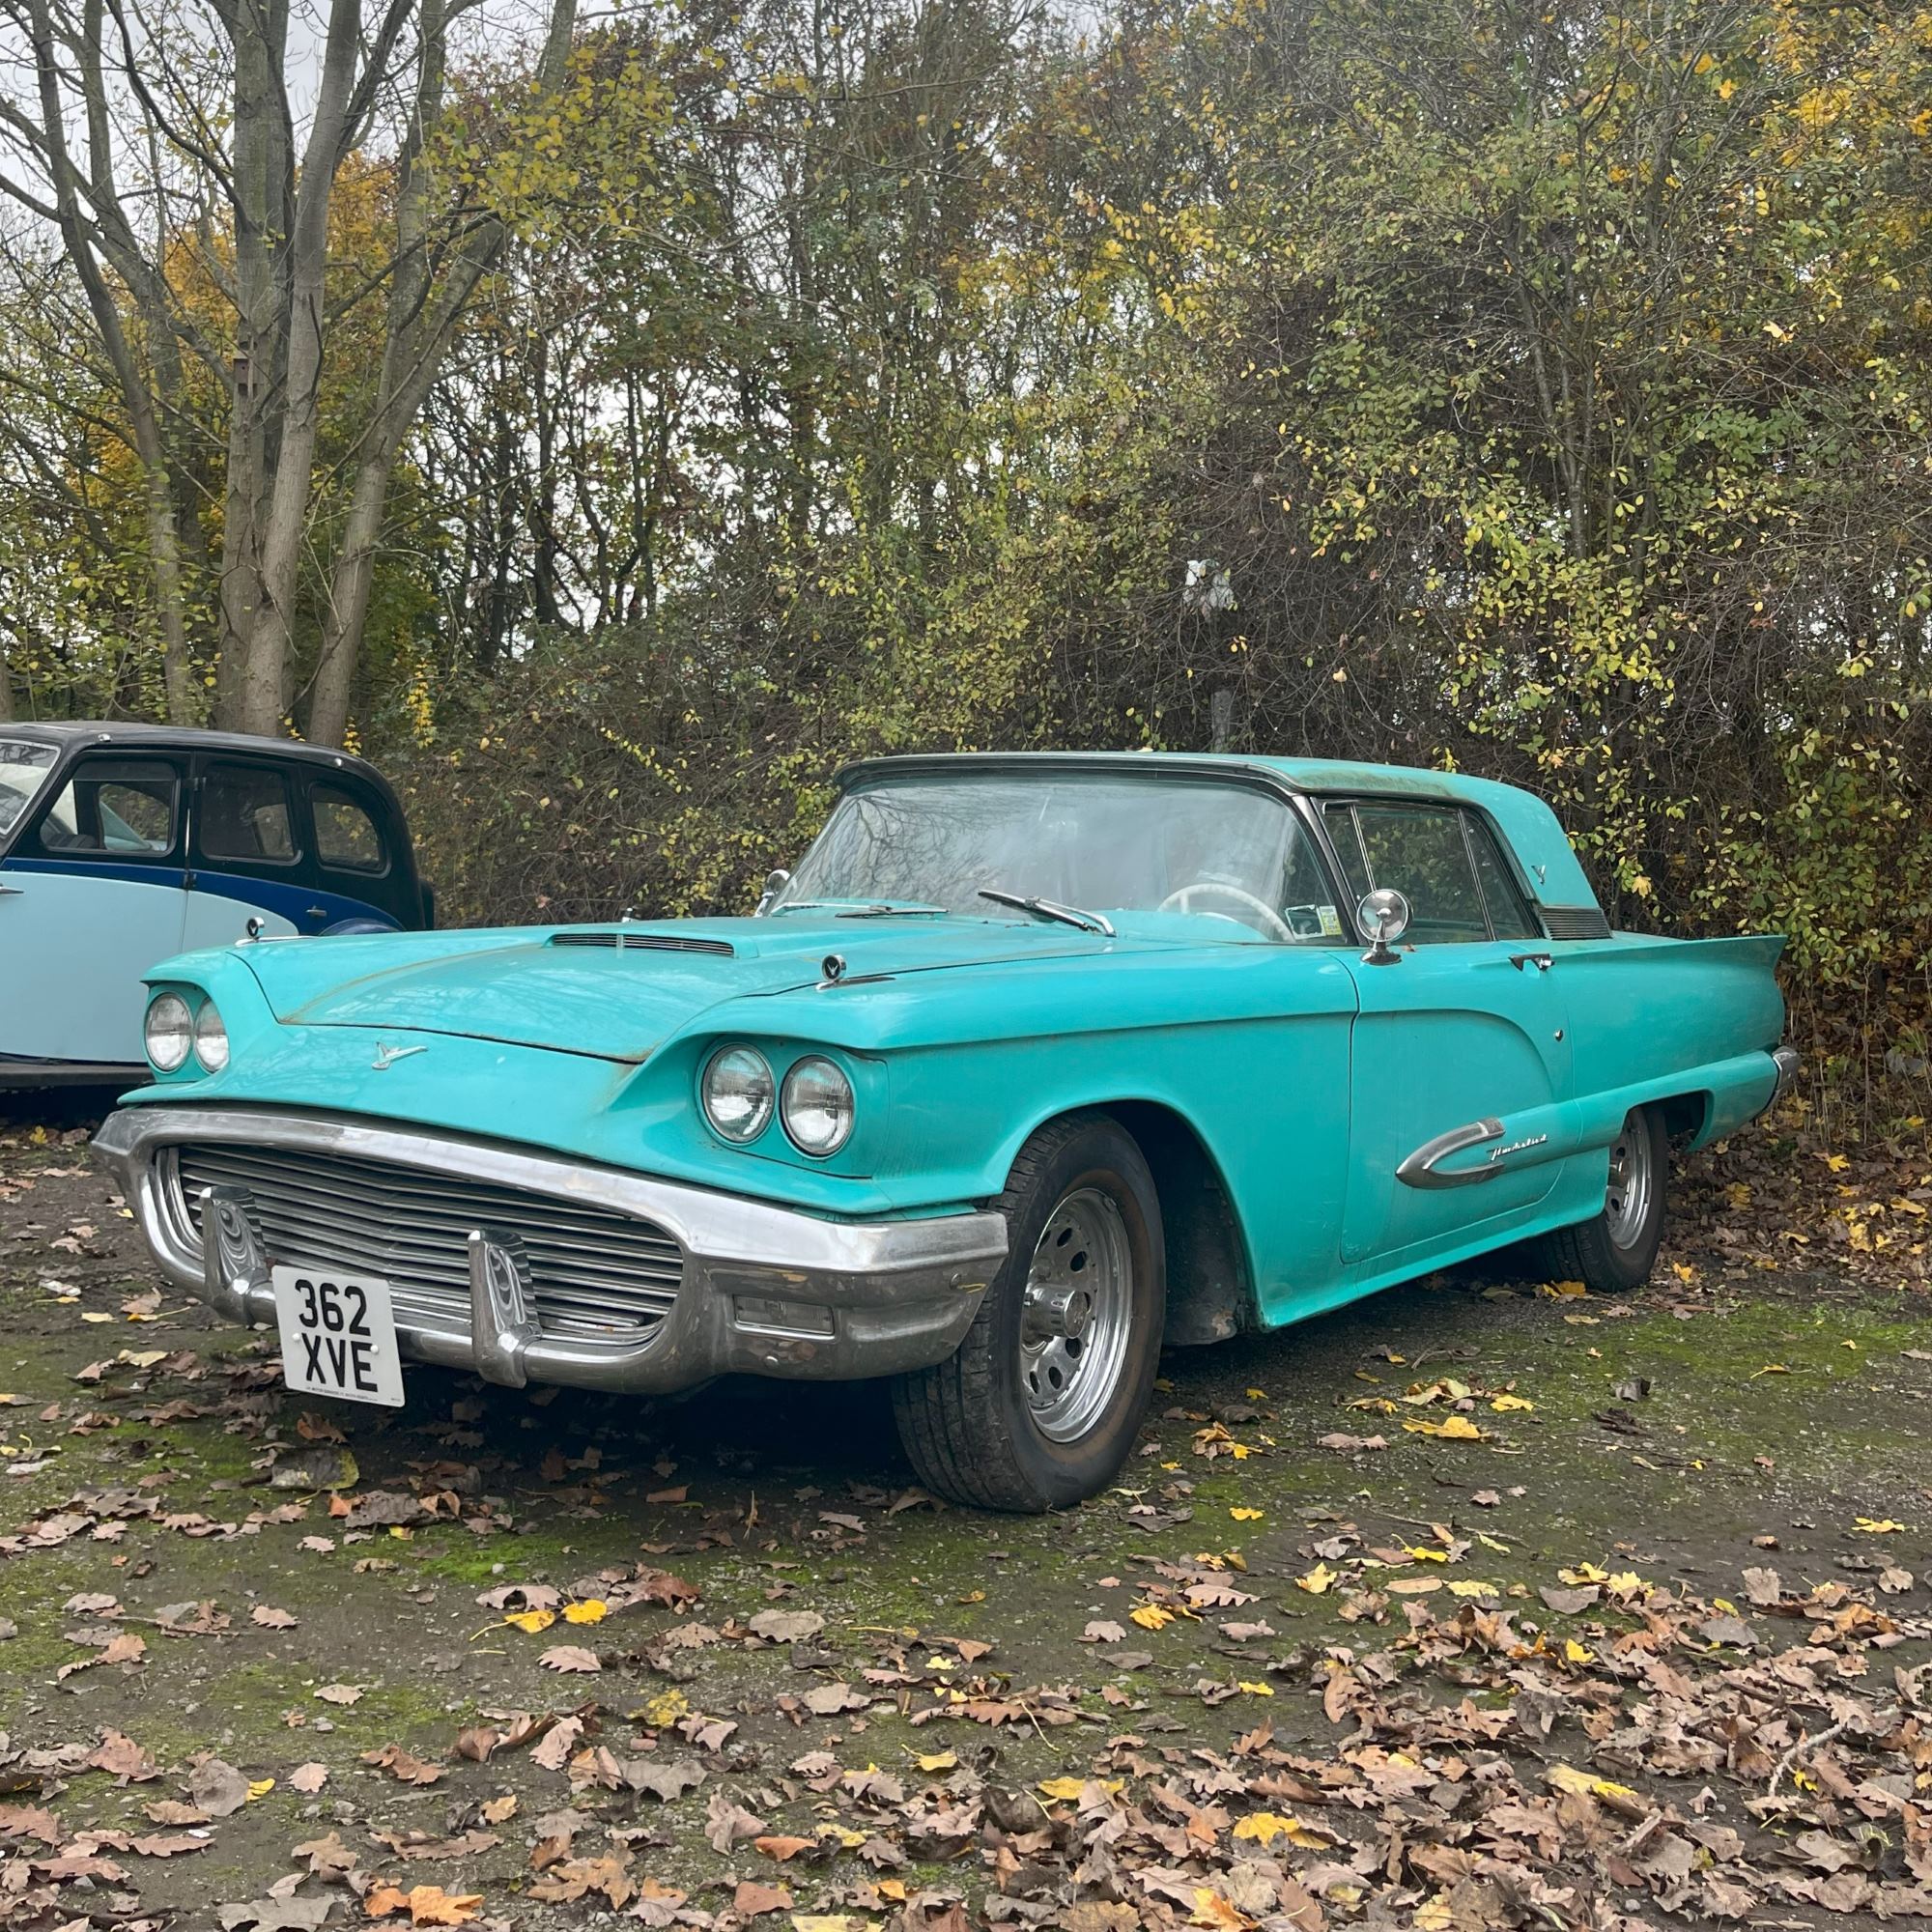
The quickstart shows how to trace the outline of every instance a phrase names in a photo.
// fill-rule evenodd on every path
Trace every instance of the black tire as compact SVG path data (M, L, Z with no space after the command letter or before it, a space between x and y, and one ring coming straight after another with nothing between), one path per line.
M1164 1242L1157 1188L1137 1144L1111 1117L1091 1111L1051 1122L1029 1140L1014 1162L1006 1189L993 1205L1008 1218L1009 1255L981 1295L975 1321L954 1354L943 1363L895 1378L892 1403L902 1444L923 1485L936 1493L968 1506L1027 1514L1069 1507L1106 1489L1134 1446L1157 1368L1165 1313ZM1028 1285L1049 1218L1072 1200L1098 1195L1113 1205L1131 1263L1124 1350L1103 1407L1073 1440L1053 1440L1041 1430L1025 1381L1021 1346Z
M1581 1281L1591 1293L1627 1293L1642 1287L1650 1278L1660 1249L1665 1219L1669 1139L1661 1108L1634 1109L1626 1120L1618 1145L1628 1140L1632 1156L1647 1162L1649 1181L1642 1211L1632 1215L1620 1211L1615 1156L1605 1208L1589 1219L1543 1236L1531 1249L1544 1279Z

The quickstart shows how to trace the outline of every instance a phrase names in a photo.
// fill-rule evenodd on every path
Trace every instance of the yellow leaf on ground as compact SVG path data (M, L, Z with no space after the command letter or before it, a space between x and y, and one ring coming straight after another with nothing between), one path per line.
M665 1728L689 1713L689 1701L682 1690L670 1689L648 1700L641 1715L645 1723L654 1728Z
M1313 1570L1295 1579L1297 1587L1308 1593L1318 1595L1325 1593L1332 1585L1336 1579L1335 1574L1329 1570L1325 1563L1319 1562Z
M1229 1512L1232 1519L1238 1521L1254 1521L1264 1520L1265 1512L1258 1508L1239 1506L1232 1506Z
M1403 1426L1406 1432L1435 1437L1459 1440L1483 1440L1482 1431L1464 1415L1453 1414L1438 1422L1423 1419L1411 1419L1404 1422Z
M1498 1412L1534 1411L1535 1406L1533 1401L1509 1393L1503 1393L1494 1397L1491 1404L1492 1410Z
M276 1780L271 1776L256 1780L249 1780L247 1787L247 1802L253 1802L265 1796L274 1788Z
M547 1608L508 1613L504 1619L505 1624L516 1627L530 1634L540 1634L555 1622L555 1613Z
M1272 1697L1275 1693L1273 1688L1264 1682L1237 1680L1237 1690L1249 1694L1266 1697Z
M1560 1790L1577 1795L1593 1796L1626 1808L1642 1806L1643 1801L1632 1787L1610 1781L1584 1771L1563 1764L1549 1766L1546 1775L1548 1782Z
M955 1752L949 1750L941 1752L920 1755L915 1760L920 1770L929 1773L950 1771L957 1768L958 1760Z
M575 1625L588 1625L600 1622L609 1614L609 1605L604 1600L589 1599L565 1605L563 1612L564 1620Z
M1159 1605L1140 1605L1130 1612L1131 1622L1150 1631L1159 1631L1175 1620L1175 1612Z
M1891 1534L1904 1532L1908 1526L1902 1522L1889 1519L1879 1520L1861 1516L1854 1519L1854 1529L1859 1532L1872 1534Z

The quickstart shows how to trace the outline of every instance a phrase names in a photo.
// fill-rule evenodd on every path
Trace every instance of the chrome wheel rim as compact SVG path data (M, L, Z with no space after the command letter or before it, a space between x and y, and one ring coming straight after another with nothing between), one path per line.
M1609 1172L1605 1210L1606 1233L1617 1249L1626 1251L1637 1245L1648 1219L1655 1183L1652 1139L1640 1115L1630 1115L1610 1151Z
M1048 1440L1070 1443L1089 1432L1106 1409L1118 1386L1127 1353L1132 1309L1133 1259L1124 1218L1112 1196L1093 1186L1071 1189L1049 1213L1033 1257L1022 1300L1019 1349L1021 1384L1034 1424Z

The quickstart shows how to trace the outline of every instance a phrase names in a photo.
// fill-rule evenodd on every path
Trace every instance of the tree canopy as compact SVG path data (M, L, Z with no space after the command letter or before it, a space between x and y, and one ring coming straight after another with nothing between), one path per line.
M124 0L3 0L24 46L51 34L53 85L85 90L90 48L122 116L64 216L53 178L10 232L0 343L0 699L21 712L226 715L357 743L400 772L451 911L501 920L736 903L807 835L842 755L935 746L1208 746L1451 763L1537 786L1565 815L1617 921L1789 932L1792 991L1836 1087L1893 1120L1928 1097L1932 855L1927 644L1932 599L1932 12L1752 0L1133 0L1083 34L1025 0L677 0L453 53L445 84L415 0L363 116L346 125L325 225L308 489L295 502L270 693L235 618L235 450L251 402L239 121L210 166L126 73ZM236 72L233 21L212 3L182 73ZM43 160L60 115L16 104L0 131ZM110 246L101 156L117 156L133 248ZM313 163L282 159L282 226L294 236Z

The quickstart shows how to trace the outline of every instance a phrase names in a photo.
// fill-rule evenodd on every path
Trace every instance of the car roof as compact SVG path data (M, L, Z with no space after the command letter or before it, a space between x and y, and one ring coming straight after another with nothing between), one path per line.
M390 788L374 766L352 753L277 737L128 721L13 721L0 723L0 736L52 744L66 751L88 747L222 752L287 758L356 773L387 794Z
M1525 882L1540 904L1596 907L1595 895L1555 814L1542 798L1520 787L1465 774L1401 765L1241 753L1036 752L931 753L873 758L847 765L837 774L840 790L876 779L952 769L1014 770L1037 766L1151 776L1245 778L1290 791L1327 797L1391 797L1473 806L1495 822L1526 874Z

